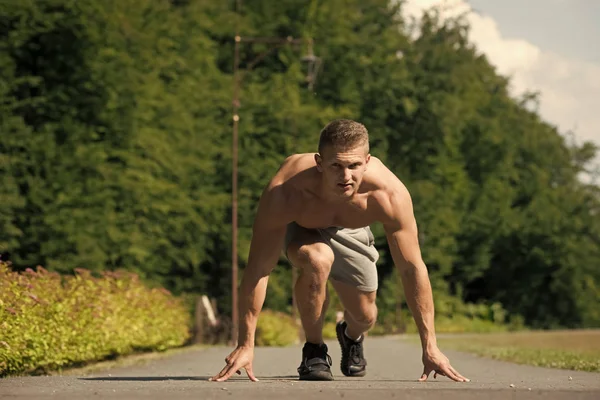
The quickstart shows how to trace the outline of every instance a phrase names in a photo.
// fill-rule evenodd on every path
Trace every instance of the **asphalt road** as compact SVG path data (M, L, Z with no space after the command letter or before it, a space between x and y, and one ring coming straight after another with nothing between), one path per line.
M365 342L365 355L368 361L368 374L362 378L345 378L339 370L340 350L335 340L328 343L333 362L334 382L298 382L296 369L300 361L301 346L285 348L256 348L254 371L260 382L250 382L244 373L225 382L209 382L208 378L217 373L224 365L224 359L232 349L228 347L216 347L179 353L141 365L117 368L78 376L15 377L0 380L0 399L109 399L217 399L243 398L248 400L267 399L345 399L423 399L442 398L446 400L497 399L600 399L600 374L531 367L485 359L462 353L442 349L456 369L472 381L467 383L457 383L443 377L433 380L433 373L427 382L418 382L422 369L419 347L400 338L369 338Z

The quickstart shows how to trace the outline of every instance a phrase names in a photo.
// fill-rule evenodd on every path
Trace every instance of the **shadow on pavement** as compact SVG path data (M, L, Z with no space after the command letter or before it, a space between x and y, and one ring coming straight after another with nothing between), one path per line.
M200 381L208 381L211 376L120 376L116 377L110 376L101 377L79 378L79 380L94 381L165 381L176 380L183 381L187 380ZM284 376L273 376L257 377L261 381L280 380L299 381L298 376L296 375L288 375ZM360 382L405 382L420 383L415 380L397 379L370 379L360 378ZM226 382L247 382L250 380L246 377L230 377ZM427 383L444 383L440 380L428 380ZM341 380L353 381L358 379L352 378L342 378ZM305 382L311 384L307 381Z
M83 378L79 378L79 380L96 381L158 381L181 380L208 380L210 377L196 376L152 376L142 377L130 376L132 377L125 376L120 377L105 377Z
M144 377L136 376L121 376L117 377L107 376L102 377L79 378L79 380L96 381L154 381L185 380L208 381L211 376L148 376ZM298 376L289 375L287 376L276 376L260 377L259 380L280 380L284 379L289 380L298 380ZM232 377L227 380L227 382L245 382L250 380L246 377Z

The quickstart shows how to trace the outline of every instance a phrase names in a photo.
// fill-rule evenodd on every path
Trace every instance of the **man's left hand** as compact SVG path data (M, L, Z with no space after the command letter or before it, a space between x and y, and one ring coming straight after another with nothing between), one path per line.
M434 371L434 380L438 375L445 376L455 381L462 382L468 382L471 380L464 377L451 366L448 358L447 358L437 347L431 350L424 351L423 356L424 371L419 381L426 381L430 373Z

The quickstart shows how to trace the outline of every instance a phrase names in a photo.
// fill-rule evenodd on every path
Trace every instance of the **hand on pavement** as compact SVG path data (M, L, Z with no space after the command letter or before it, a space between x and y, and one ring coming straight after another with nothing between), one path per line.
M226 365L216 376L209 379L209 381L216 381L221 382L226 380L235 373L240 374L240 369L245 369L250 380L257 383L258 379L254 375L252 365L254 353L253 348L247 347L239 346L225 359Z
M455 381L462 382L468 382L471 380L464 377L451 366L448 358L436 347L435 349L423 352L423 357L424 371L419 381L426 381L430 373L434 371L434 380L438 375L445 376Z

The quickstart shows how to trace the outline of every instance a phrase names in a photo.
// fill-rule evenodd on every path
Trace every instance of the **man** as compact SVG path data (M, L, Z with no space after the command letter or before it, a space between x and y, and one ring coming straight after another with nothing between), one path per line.
M398 178L377 159L370 156L368 130L356 121L342 119L331 122L321 131L317 154L299 154L288 157L266 187L260 199L254 223L249 258L239 290L240 327L237 347L226 359L226 366L210 380L223 381L244 368L252 381L257 381L252 368L257 319L264 303L269 275L276 264L282 249L293 266L299 269L299 276L294 289L306 341L302 351L302 360L298 370L300 380L332 380L331 360L322 336L323 320L327 306L327 280L331 281L345 309L343 320L336 325L336 334L342 349L341 371L345 376L365 376L367 363L363 351L364 334L374 325L377 315L376 301L377 279L376 263L378 255L369 225L377 221L383 225L392 256L402 278L407 300L417 325L422 345L424 370L419 380L424 381L433 372L457 381L468 381L451 366L448 359L437 347L434 326L434 309L427 269L421 257L411 199L408 191Z

